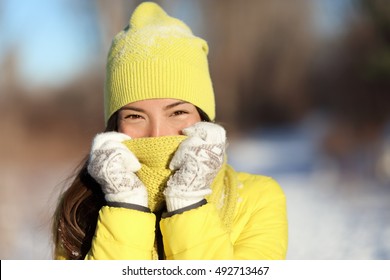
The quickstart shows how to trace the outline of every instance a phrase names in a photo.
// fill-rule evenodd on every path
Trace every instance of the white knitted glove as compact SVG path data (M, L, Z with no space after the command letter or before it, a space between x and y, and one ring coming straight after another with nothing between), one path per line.
M143 184L134 172L138 171L142 167L135 155L121 142L132 139L125 134L116 132L105 132L98 135L94 138L90 154L88 166L88 171L93 178L101 185L102 190L105 194L106 201L113 202L121 202L135 204L147 207L147 190Z
M199 122L194 125L183 130L183 133L189 137L182 142L172 159L169 168L176 171L169 179L167 183L167 187L164 192L166 199L167 209L169 212L177 210L201 201L207 195L211 193L211 185L215 177L223 164L225 152L226 133L223 127L216 124L208 122Z

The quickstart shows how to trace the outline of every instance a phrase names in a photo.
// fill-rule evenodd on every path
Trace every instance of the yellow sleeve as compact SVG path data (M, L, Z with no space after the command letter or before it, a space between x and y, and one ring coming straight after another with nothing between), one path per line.
M227 232L222 224L216 208L213 204L209 203L201 207L161 220L160 225L164 242L164 248L167 259L253 259L285 259L287 247L287 221L285 196L278 184L272 178L251 175L245 180L241 190L231 233Z
M164 250L167 259L197 260L201 259L205 260L216 259L230 259L233 253L233 247L230 241L229 236L224 229L215 206L211 202L198 208L187 211L181 214L177 214L171 217L162 219L160 223L161 232L163 236Z
M288 241L288 224L286 208L286 198L279 184L273 179L269 177L251 175L243 180L243 185L239 192L240 194L240 201L238 205L238 217L236 217L236 222L239 233L236 232L236 237L234 243L235 259L268 259L272 260L285 259L286 257Z
M100 210L96 229L92 242L91 248L85 259L89 260L104 259L148 260L152 259L152 252L154 244L155 234L155 223L156 219L154 214L130 209L105 206Z

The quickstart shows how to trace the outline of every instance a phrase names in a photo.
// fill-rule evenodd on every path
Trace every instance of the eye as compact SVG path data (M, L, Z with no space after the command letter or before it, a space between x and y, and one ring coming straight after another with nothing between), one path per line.
M138 119L142 118L142 116L137 114L127 114L123 116L123 119L128 120L135 119L133 120Z
M176 110L178 111L174 111L172 114L172 116L178 116L186 114L188 114L188 112L183 110Z

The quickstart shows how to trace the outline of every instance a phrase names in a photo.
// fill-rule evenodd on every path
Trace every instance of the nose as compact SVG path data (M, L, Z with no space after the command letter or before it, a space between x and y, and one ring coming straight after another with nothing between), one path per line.
M151 122L149 125L149 137L154 137L167 136L174 135L175 133L167 124L166 122L159 120L158 120Z

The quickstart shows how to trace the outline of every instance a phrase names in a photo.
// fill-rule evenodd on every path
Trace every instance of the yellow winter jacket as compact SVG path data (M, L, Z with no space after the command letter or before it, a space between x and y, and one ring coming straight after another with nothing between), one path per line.
M238 182L237 202L235 207L229 231L221 220L217 207L216 202L210 201L202 206L170 217L158 219L154 213L149 213L131 209L105 206L100 210L96 231L91 248L86 257L87 260L102 259L119 259L148 260L153 259L153 249L155 245L156 228L161 230L165 259L176 260L190 260L201 259L205 260L240 259L285 259L286 255L288 238L286 204L285 195L276 181L269 177L244 173L236 173Z

